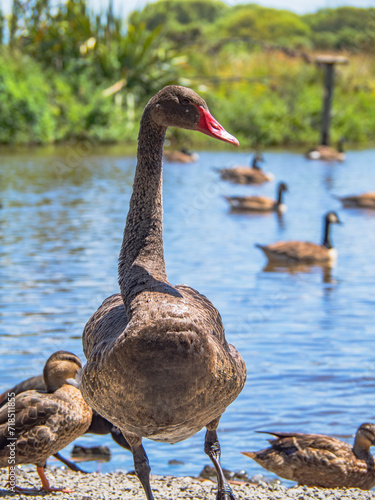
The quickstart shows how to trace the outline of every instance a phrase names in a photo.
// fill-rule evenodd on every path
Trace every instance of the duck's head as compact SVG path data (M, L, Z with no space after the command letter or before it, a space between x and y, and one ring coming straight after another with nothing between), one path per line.
M48 358L43 371L43 375L47 390L47 392L53 392L64 385L69 378L74 379L77 373L82 367L81 361L75 354L65 351L57 351Z
M362 447L360 448L369 449L371 445L375 445L375 425L371 423L363 423L358 429L356 434L355 441L355 445Z
M342 224L342 222L335 211L329 211L325 216L325 220L327 224L337 223L338 224Z
M163 88L150 100L145 109L145 116L149 116L153 122L160 126L165 127L173 126L185 129L196 130L212 137L239 146L238 140L224 129L210 113L206 102L196 93L191 89L181 86L172 85Z

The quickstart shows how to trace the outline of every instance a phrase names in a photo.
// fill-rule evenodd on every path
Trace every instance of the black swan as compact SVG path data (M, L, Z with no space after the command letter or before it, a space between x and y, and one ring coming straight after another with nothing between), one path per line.
M70 492L70 490L51 488L45 475L44 468L48 457L58 452L85 432L91 423L92 411L83 399L80 390L69 383L69 379L74 379L78 372L82 367L79 358L73 354L65 351L58 351L49 357L44 367L43 376L47 392L43 393L33 390L28 390L16 396L9 392L6 403L0 410L0 467L7 467L19 464L35 464L42 483L42 490L49 492L57 491ZM10 476L9 481L10 490L26 491L15 486L15 479ZM9 415L13 415L14 424L9 424Z
M358 428L353 446L338 439L324 435L281 432L269 432L274 438L269 440L270 447L257 452L243 452L243 454L252 458L263 467L288 480L297 481L299 485L305 485L311 487L334 488L358 488L369 491L375 484L375 475L374 460L370 452L370 447L375 444L375 424L365 423Z
M157 93L146 106L141 120L138 140L137 165L130 204L119 261L119 282L121 293L107 298L86 324L83 334L83 349L88 361L81 373L81 390L87 403L121 430L131 447L136 473L143 487L148 500L154 499L149 478L150 470L148 459L142 444L142 437L173 444L193 435L203 427L207 428L204 450L214 464L218 479L217 500L227 500L235 498L224 477L220 463L220 448L216 431L221 416L229 404L234 401L243 388L246 377L245 363L235 348L226 342L220 314L206 297L186 285L172 286L168 281L164 262L162 216L162 166L163 144L167 127L172 126L199 131L215 138L237 145L238 141L232 136L212 117L204 100L192 90L181 86L168 86Z
M321 245L309 242L297 241L282 241L267 245L255 245L263 251L270 262L284 264L320 264L332 265L337 260L337 250L332 245L330 237L330 225L334 223L342 224L336 213L332 211L325 214L323 221L324 225L323 240Z

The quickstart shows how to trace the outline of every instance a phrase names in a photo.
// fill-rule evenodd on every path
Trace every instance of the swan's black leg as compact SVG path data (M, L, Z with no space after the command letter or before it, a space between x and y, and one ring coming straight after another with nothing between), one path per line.
M218 490L216 500L235 500L235 498L230 487L225 478L223 472L220 462L220 456L221 452L216 430L219 420L218 418L207 426L207 430L205 438L204 450L211 460L215 468L217 475L218 486Z
M124 438L129 442L133 456L135 472L142 485L146 495L147 500L154 500L150 484L150 475L151 467L150 469L148 458L142 444L142 439L140 438L135 439L125 434L124 433Z

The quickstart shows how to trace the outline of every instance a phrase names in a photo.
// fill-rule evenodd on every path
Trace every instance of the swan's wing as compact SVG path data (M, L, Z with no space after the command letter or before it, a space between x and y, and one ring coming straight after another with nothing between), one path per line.
M225 343L224 325L223 327L222 319L219 312L208 298L194 289L186 285L178 285L175 287L189 303L200 318L206 329L208 328L213 335L217 337L221 342Z
M93 349L100 349L100 344L111 342L113 338L117 338L125 329L128 321L123 301L121 294L116 294L107 298L88 321L84 329L82 338L84 354L88 359Z

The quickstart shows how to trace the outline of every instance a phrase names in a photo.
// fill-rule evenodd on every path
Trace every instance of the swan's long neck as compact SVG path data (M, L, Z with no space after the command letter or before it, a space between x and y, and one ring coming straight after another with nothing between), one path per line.
M142 119L138 140L137 164L133 187L119 260L119 284L125 307L128 311L131 302L135 295L146 288L157 288L159 282L166 283L167 279L165 267L163 245L163 216L162 193L162 157L166 128L154 124L145 113Z
M328 249L329 249L333 248L330 237L330 226L331 224L329 220L327 218L324 223L323 243L323 247L324 246Z

